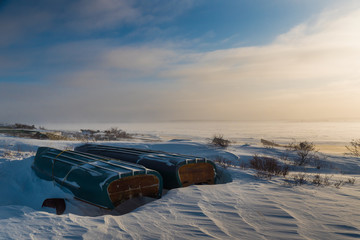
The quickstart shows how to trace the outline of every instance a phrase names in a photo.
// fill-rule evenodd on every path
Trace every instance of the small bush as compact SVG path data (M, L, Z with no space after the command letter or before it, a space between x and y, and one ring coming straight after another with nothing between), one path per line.
M302 185L306 183L307 182L305 176L305 174L298 174L293 176L295 186L296 185Z
M211 141L211 145L212 144L216 146L225 148L229 146L230 142L230 140L224 139L222 135L215 135Z
M323 185L325 186L329 186L330 184L329 179L330 181L330 177L329 176L325 176L323 179Z
M313 184L317 186L329 186L330 184L329 179L330 181L330 177L326 175L323 177L319 174L317 174L313 176L312 183Z
M269 172L274 173L278 172L281 168L280 167L278 164L277 160L269 157L261 157L257 155L255 155L254 154L253 159L250 160L250 166L255 169L258 170L265 171Z
M349 178L346 183L349 184L354 185L355 181L356 181L355 178Z
M338 180L338 181L334 183L334 186L339 189L344 183L344 181L342 180Z
M353 140L351 141L349 146L346 146L346 147L349 152L350 153L346 153L346 155L352 155L350 156L360 157L360 139L356 139L358 140Z
M316 174L316 175L307 174L303 173L300 173L292 175L293 181L293 182L286 180L286 181L290 186L294 186L306 184L311 184L320 187L334 186L335 188L340 189L342 186L347 184L354 185L356 179L354 178L342 179L332 180L333 176Z
M105 131L105 135L108 140L116 140L120 138L132 138L131 135L122 130L117 128L118 127L113 127Z
M322 180L319 174L313 176L313 181L311 182L315 185L320 186L322 184Z
M315 160L318 159L317 153L318 151L315 147L315 145L311 142L304 141L297 144L298 143L290 143L287 148L291 150L295 151L298 157L294 159L294 163L299 166L303 166L309 164L310 162Z
M272 175L281 175L286 176L288 173L289 168L286 164L286 166L281 166L279 165L277 160L273 158L266 157L262 157L255 155L254 155L253 159L250 160L250 167L255 169L258 170L258 175L263 175L263 173L266 173L269 177Z

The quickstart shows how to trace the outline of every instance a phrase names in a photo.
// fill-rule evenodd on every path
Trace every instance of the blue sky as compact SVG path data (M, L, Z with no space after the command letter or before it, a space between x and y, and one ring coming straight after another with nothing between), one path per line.
M175 42L187 48L208 50L238 46L265 44L273 40L278 35L287 31L299 23L311 17L330 5L332 1L290 0L232 0L222 1L218 0L176 1L94 1L68 1L64 0L46 1L9 1L3 0L0 9L3 18L2 31L7 34L2 36L1 41L10 51L20 47L24 49L51 46L61 43L84 40L111 39L122 45L133 45L152 42Z
M185 0L181 1L84 0L79 1L61 0L48 1L2 0L0 6L0 122L27 122L31 123L80 122L163 121L172 120L304 120L360 118L360 114L355 107L360 100L357 94L359 89L359 54L360 5L359 1L315 0Z

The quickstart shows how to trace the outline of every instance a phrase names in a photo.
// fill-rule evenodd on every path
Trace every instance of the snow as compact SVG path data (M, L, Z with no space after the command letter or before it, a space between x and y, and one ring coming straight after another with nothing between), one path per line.
M248 163L254 154L277 157L281 157L285 150L280 148L269 149L256 144L234 144L226 149L216 148L198 139L188 140L184 139L160 142L144 142L140 141L110 142L114 146L134 147L165 151L214 159L221 157L230 161L235 166L224 169L219 167L219 182L223 184L194 186L164 191L162 199L140 198L125 202L113 211L101 209L74 199L72 195L52 182L39 179L32 170L31 165L38 146L46 146L62 149L73 148L81 142L22 139L0 135L0 218L0 239L175 239L360 239L360 159L354 157L328 154L320 170L312 166L292 168L287 179L276 177L269 179L257 178L255 170L239 167L240 163ZM331 186L319 186L309 183L298 185L293 184L292 175L305 174L310 178L316 174L330 177ZM40 207L46 198L66 198L67 209L63 215L55 215L55 209ZM337 189L333 183L342 179L345 183L350 178L356 178L355 184L345 184Z

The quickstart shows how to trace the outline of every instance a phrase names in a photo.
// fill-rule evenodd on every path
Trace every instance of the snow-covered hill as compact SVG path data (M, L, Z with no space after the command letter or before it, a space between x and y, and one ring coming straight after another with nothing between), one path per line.
M279 157L284 153L283 149L269 149L254 145L232 145L226 150L213 147L205 143L181 140L151 143L147 142L109 142L113 145L137 147L203 156L211 159L222 158L232 163L235 167L219 168L223 184L194 186L166 191L161 199L142 198L126 202L113 211L104 210L73 199L71 194L67 193L51 182L39 179L30 168L38 146L47 146L61 149L77 147L81 142L38 140L24 139L0 136L0 239L182 239L360 239L360 160L352 157L328 156L320 170L313 167L294 167L287 178L277 176L270 179L258 178L254 169L238 167L247 164L254 154ZM67 208L63 215L56 215L53 208L41 208L42 200L54 197L66 198ZM310 180L314 174L330 177L328 186L315 186ZM298 174L304 174L309 182L302 185L296 185L293 179ZM354 184L345 184L350 179L356 179ZM337 188L335 183L344 183Z

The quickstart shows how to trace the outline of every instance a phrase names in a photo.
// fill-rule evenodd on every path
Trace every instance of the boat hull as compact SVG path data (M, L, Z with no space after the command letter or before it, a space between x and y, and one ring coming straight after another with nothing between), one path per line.
M198 184L214 184L216 173L216 167L214 163L204 158L192 156L156 151L132 148L126 148L92 144L86 144L81 146L76 147L75 150L79 152L89 153L128 162L140 164L147 168L152 169L160 173L163 179L164 188L169 189L188 186Z
M33 163L32 168L39 177L43 179L56 182L57 184L73 193L75 198L103 208L112 209L124 201L135 197L144 196L160 198L162 193L162 179L160 174L153 170L148 169L143 166L97 156L89 154L71 151L63 151L56 149L44 147L39 147Z

